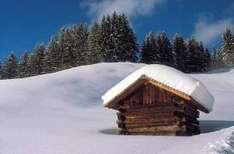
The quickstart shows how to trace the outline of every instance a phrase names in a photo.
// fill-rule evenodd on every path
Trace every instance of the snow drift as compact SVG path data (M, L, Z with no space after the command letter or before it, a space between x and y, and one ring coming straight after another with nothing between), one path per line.
M105 109L102 104L101 97L107 90L123 79L129 74L143 66L143 64L119 63L103 63L99 64L79 67L55 73L22 79L4 80L0 81L0 153L5 154L70 154L88 153L107 154L112 153L116 154L121 153L147 154L154 153L195 153L229 153L233 152L234 124L234 105L233 101L234 97L234 82L233 78L234 74L234 70L229 71L204 74L196 74L191 76L202 81L215 98L215 105L211 114L201 114L201 128L202 134L190 137L150 136L124 136L116 135L115 126L115 111Z

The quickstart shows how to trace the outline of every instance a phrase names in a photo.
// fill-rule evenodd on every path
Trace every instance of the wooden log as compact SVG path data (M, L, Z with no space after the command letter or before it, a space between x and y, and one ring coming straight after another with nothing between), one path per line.
M141 132L139 131L135 132L131 131L129 132L128 130L120 129L119 129L119 134L124 135L166 135L175 136L176 134L176 132L168 131L159 131L145 132L146 131Z
M145 119L161 119L165 118L169 119L174 118L180 119L172 114L174 113L149 113L147 114L143 114L131 115L123 116L125 115L119 116L122 118L120 119L119 117L120 120L125 118L125 120L129 120L132 121L130 120L140 119L138 120Z
M185 105L184 103L184 107L185 111L191 112L195 112L199 114L197 108L193 107L193 105L189 104L186 103Z
M190 113L191 112L192 113L199 114L199 112L196 107L195 108L193 104L186 103L182 103L184 104L176 105L175 103L175 106L182 109L186 112Z
M186 131L187 133L192 135L195 134L199 134L200 133L200 129L198 125L197 125L185 124L187 125L183 125L186 129Z
M126 135L145 135L143 136L147 135L151 135L150 136L154 135L159 136L176 136L177 135L176 132L165 131L161 131L149 132L132 132L122 131L124 132L119 132L119 134Z
M169 136L189 136L196 135L200 134L200 131L182 131L184 130L180 131L163 131L159 130L161 131L145 132L144 131L142 132L124 131L123 130L121 131L120 129L119 134L126 135L149 135L166 136L164 135Z
M117 124L119 128L126 129L138 128L145 127L149 127L164 126L168 126L175 125L179 126L178 123L178 121L169 121L165 122L167 121L163 121L161 122L144 123L136 123L128 124L130 123L125 124L127 123L118 122Z
M167 112L139 112L137 113L133 112L129 112L123 113L117 112L117 115L118 119L123 120L130 119L128 120L137 119L156 118L164 118L166 117L171 118L176 117L180 119L185 118L186 118L186 120L191 122L198 123L197 119L198 115L193 115L194 117L183 112L175 111L169 111Z
M125 114L129 113L127 114L136 113L134 114L140 113L144 113L159 112L166 112L175 111L179 111L183 112L184 110L180 108L178 108L174 106L152 106L150 107L134 108L126 110L125 110L122 112L120 113L127 113Z
M118 128L123 129L127 129L125 124L123 123L117 123Z
M129 115L125 116L125 114L119 113L117 113L117 116L120 121L133 121L150 120L148 121L152 120L157 119L155 120L172 119L178 119L176 120L186 119L186 121L193 123L197 123L197 124L199 123L196 118L192 118L187 116L184 116L184 114L181 116L174 116L174 113L146 113L148 114L144 113L135 115Z
M132 118L126 117L126 119L124 120L119 119L116 121L120 122L124 122L126 124L143 123L142 124L146 123L145 124L149 123L158 122L176 121L183 122L181 121L186 122L186 119L184 118L180 118L173 116L168 117L170 116L165 117L167 116L162 117L164 116L160 117L140 117L142 118L130 117Z
M130 119L131 118L135 118L133 119L138 118L142 118L147 117L145 118L150 117L148 118L153 117L155 118L160 117L166 117L164 116L173 117L177 117L175 116L173 111L169 111L171 112L155 112L143 113L145 112L133 113L134 112L128 113L122 115L125 116L125 117Z
M199 112L196 110L189 110L188 108L184 107L180 107L180 108L175 106L169 105L164 105L166 106L162 105L158 106L153 105L151 106L146 107L140 106L142 107L137 107L126 109L120 109L120 112L123 113L127 113L129 114L134 113L136 114L140 112L142 113L157 112L164 112L177 111L184 112L189 115L191 114L191 116L194 115L199 116Z
M160 111L177 110L179 110L184 111L188 113L199 114L199 112L195 109L194 109L188 105L183 105L179 107L174 105L175 104L169 104L162 103L158 104L154 104L140 105L131 106L129 105L121 106L119 109L119 111L123 113L128 112L139 112L139 111L143 112Z
M123 104L125 105L119 106L119 109L126 110L134 110L147 108L150 109L148 108L161 107L166 107L173 106L177 108L177 107L172 104L168 104L161 102L156 103L158 104L140 104L132 105L127 103ZM149 101L147 100L146 100L147 102Z
M118 112L116 114L118 119L122 121L124 121L126 118L127 117L123 114Z
M188 113L179 111L175 111L174 114L175 116L180 117L186 117L195 118L195 119L199 117L199 114L193 113Z
M129 129L119 129L119 134L128 135L162 135L183 136L188 136L200 134L200 130L191 130L185 127L171 126L159 126L155 127L145 127Z
M131 135L127 130L121 129L119 131L120 136L121 135Z
M148 127L149 126L139 128L135 128L127 129L127 131L131 133L132 131L132 133L135 132L143 132L147 133L148 131L148 133L159 132L176 132L181 130L185 130L184 129L183 127L180 127L176 125L172 125L168 126L160 126L154 127L156 126Z

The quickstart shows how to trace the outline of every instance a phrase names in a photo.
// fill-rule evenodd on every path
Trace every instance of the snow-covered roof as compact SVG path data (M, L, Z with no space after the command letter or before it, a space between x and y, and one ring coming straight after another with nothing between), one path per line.
M163 65L155 64L151 64L153 65L147 65L137 70L118 83L117 85L113 87L109 90L102 96L103 102L103 103L106 107L115 97L119 95L130 86L143 76L143 75L149 78L166 85L167 86L176 90L182 92L187 95L194 99L195 101L209 112L213 111L212 110L214 99L205 86L199 81L186 74L171 67L170 67Z

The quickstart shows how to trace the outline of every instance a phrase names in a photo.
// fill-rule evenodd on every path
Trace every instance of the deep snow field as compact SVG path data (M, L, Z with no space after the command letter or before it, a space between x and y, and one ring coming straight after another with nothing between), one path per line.
M0 80L0 154L155 154L159 153L168 154L177 154L222 153L234 153L234 70L229 70L215 71L204 74L194 74L193 76L204 83L215 98L214 110L209 114L201 114L200 121L202 133L200 135L185 137L163 136L125 136L116 134L115 126L115 111L103 107L101 97L106 91L135 70L143 66L143 64L119 63L103 63L94 65L83 66L55 73L22 79L4 80Z

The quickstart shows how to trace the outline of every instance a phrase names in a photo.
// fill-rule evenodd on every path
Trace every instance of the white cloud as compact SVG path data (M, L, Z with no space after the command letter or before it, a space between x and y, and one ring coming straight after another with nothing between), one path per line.
M129 17L130 18L138 16L143 16L151 14L154 10L156 6L162 4L168 0L90 0L84 3L86 5L88 9L88 13L93 16L95 16L96 19L100 19L103 15L111 14L115 11L118 13L123 13Z
M226 28L231 28L231 30L234 26L234 24L232 20L230 19L225 19L214 22L210 22L205 18L200 18L196 24L195 25L195 29L193 33L193 35L197 40L202 41L207 45L211 45L213 43L218 40L219 36L220 38L222 33L225 29Z

